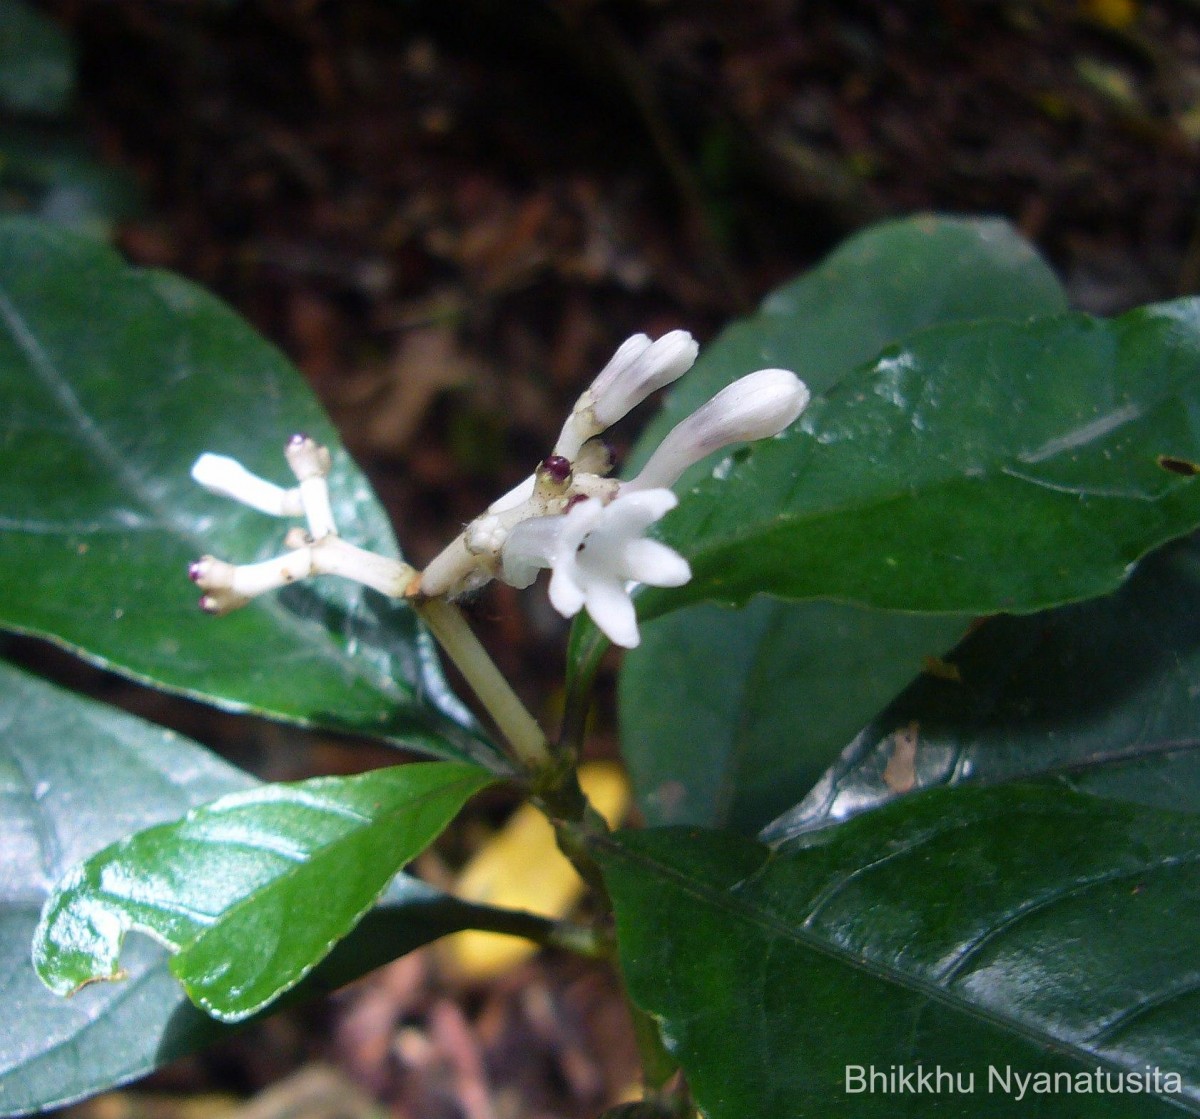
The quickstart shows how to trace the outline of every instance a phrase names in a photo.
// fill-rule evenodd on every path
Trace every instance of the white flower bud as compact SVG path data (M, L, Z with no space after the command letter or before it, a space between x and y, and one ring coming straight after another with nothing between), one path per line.
M205 453L196 460L191 470L191 477L208 492L228 498L272 516L279 517L300 516L303 512L299 489L285 489L254 474L237 461L227 456Z
M223 614L248 604L255 597L306 578L313 573L311 550L302 548L260 563L245 565L233 565L212 556L204 556L189 565L188 575L205 593L200 602L201 609L208 613Z
M637 477L622 486L622 493L671 487L689 467L714 451L733 443L762 439L777 434L794 422L809 402L810 394L806 386L790 370L764 369L750 374L728 385L669 432L647 462Z
M641 351L637 359L612 372L614 361L598 376L591 387L594 399L593 408L597 422L605 429L618 421L655 391L675 381L691 368L698 354L698 345L687 331L677 330L663 335Z
M285 448L285 456L299 482L300 497L311 535L318 540L337 533L330 502L327 479L332 467L330 451L306 435L297 434L292 436Z
M208 613L222 614L246 605L254 598L316 575L335 575L352 580L393 598L405 597L416 575L415 569L401 561L361 549L332 534L311 543L303 532L297 529L301 542L289 539L290 551L257 564L234 565L207 554L189 565L188 576L205 592L200 601L200 607Z
M698 345L687 331L675 330L652 342L642 333L626 340L578 401L564 426L553 452L573 461L584 443L608 429L654 392L681 377L696 360Z

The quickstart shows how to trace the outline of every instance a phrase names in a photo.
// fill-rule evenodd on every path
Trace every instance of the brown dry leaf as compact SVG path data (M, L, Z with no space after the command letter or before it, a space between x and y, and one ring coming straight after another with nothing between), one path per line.
M898 729L892 736L892 751L883 774L884 781L894 793L900 794L910 792L916 786L916 774L915 763L919 738L919 724L915 720L905 728Z
M262 1092L242 1106L226 1113L223 1119L375 1119L378 1113L376 1102L336 1069L322 1064L311 1064Z
M406 331L386 367L363 375L335 406L336 418L355 447L393 456L407 447L437 395L446 390L478 380L483 374L483 366L462 348L453 330L445 326L430 325Z

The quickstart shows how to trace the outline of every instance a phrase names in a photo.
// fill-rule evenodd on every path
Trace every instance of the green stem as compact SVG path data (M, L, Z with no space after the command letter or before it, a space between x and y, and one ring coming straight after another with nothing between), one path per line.
M530 778L533 802L548 816L554 828L559 848L594 891L602 913L611 912L611 905L601 873L587 846L591 837L608 833L607 825L589 803L578 782L576 749L551 751L543 731L519 699L467 623L460 610L443 598L413 599L413 604L512 747L513 753Z
M431 631L465 679L509 743L517 760L526 771L536 776L552 768L555 761L550 751L546 735L496 666L457 607L441 597L422 600L413 600L413 604Z
M545 947L558 948L592 959L608 959L614 954L611 938L605 931L565 921L554 921L525 911L504 909L490 906L461 903L471 911L471 928L482 931L518 936Z
M580 616L572 627L568 648L568 666L563 717L557 748L560 754L577 755L583 742L596 674L605 653L611 645L588 618Z

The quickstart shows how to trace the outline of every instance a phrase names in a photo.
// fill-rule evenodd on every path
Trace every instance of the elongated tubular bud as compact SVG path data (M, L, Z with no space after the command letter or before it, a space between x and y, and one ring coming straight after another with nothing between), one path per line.
M398 560L366 551L347 542L335 535L328 535L320 540L304 544L274 558L254 564L234 565L207 555L189 565L188 576L205 592L200 604L206 612L221 614L246 605L256 597L315 575L336 575L352 580L393 598L404 597L416 572L410 565Z
M247 604L254 598L312 575L312 559L310 550L306 548L289 552L269 560L249 565L233 565L210 556L204 556L189 566L189 576L205 593L200 602L201 608L209 613L222 614Z
M292 436L285 448L285 456L299 482L299 490L304 513L308 522L310 534L317 540L337 533L329 497L327 477L331 469L331 458L329 450L302 433Z
M646 335L634 335L624 343L577 402L560 435L553 453L573 461L584 443L605 431L655 391L676 380L692 367L698 352L698 345L688 332L676 329L651 342Z
M337 535L331 535L311 544L313 574L339 576L352 580L392 598L403 598L417 572L412 566L402 561L365 550L349 543Z
M713 452L730 444L761 439L777 434L794 422L810 401L810 392L791 370L765 369L750 374L727 386L670 431L635 478L622 486L622 492L671 487L690 466Z
M228 456L206 453L198 457L191 470L191 477L207 491L233 500L271 516L280 517L293 517L304 514L298 488L285 489L254 474L236 460Z
M592 386L594 413L603 430L615 423L655 391L675 381L691 368L698 354L698 345L687 331L676 330L663 335L645 348L639 358L615 376L606 379L604 370Z

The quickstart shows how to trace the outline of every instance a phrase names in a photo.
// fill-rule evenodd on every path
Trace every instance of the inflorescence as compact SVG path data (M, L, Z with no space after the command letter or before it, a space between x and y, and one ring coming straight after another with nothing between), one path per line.
M553 448L532 475L477 517L421 572L400 561L355 547L338 535L328 493L329 451L303 435L293 436L284 452L298 484L288 490L257 476L230 457L202 454L192 468L192 477L204 488L278 518L305 518L308 527L289 531L284 554L261 563L237 566L206 555L191 565L188 573L204 592L200 607L212 613L227 613L260 595L312 575L345 576L396 599L456 598L496 578L521 589L532 584L541 569L550 569L550 602L568 618L585 608L611 642L630 648L640 640L631 593L635 586L679 587L692 577L688 562L671 548L646 536L647 530L678 503L670 489L693 463L730 444L774 436L793 423L810 400L806 386L790 371L765 368L731 383L669 432L634 479L623 482L611 478L612 456L599 437L655 391L679 379L693 365L699 348L688 332L673 331L654 341L639 333L626 341L574 405Z

